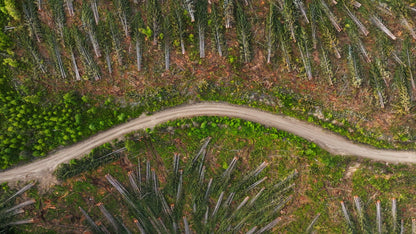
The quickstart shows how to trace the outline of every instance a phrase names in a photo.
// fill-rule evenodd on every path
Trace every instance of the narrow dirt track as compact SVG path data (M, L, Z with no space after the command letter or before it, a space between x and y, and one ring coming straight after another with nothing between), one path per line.
M332 133L319 127L289 117L273 114L247 107L233 105L222 103L200 103L171 108L154 114L149 116L144 116L137 118L91 137L81 142L57 151L51 154L47 157L0 173L0 183L5 182L11 182L37 180L42 184L51 184L56 182L52 174L58 165L62 163L66 163L75 158L79 158L88 153L94 148L111 141L124 135L141 129L152 128L159 124L172 120L197 116L226 116L239 118L255 122L289 132L304 138L315 143L324 149L335 155L352 155L382 161L397 163L416 163L416 152L406 151L382 150L375 149L369 146L354 143L338 135Z

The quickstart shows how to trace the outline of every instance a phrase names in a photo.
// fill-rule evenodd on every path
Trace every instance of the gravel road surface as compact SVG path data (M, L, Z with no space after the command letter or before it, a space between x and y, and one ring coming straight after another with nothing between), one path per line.
M368 146L351 142L345 138L306 122L300 121L293 118L270 113L247 107L233 105L222 103L200 103L175 107L158 112L148 116L142 116L120 125L99 133L83 141L56 151L45 158L20 166L5 171L0 173L0 183L5 182L10 182L38 180L40 184L47 185L53 184L57 181L52 174L59 164L66 163L75 158L79 158L88 153L93 149L105 143L121 137L128 133L142 129L151 128L159 124L172 120L197 116L226 116L239 118L255 122L289 132L304 138L315 143L324 149L335 155L350 155L388 162L395 163L416 163L416 152L408 151L381 150Z

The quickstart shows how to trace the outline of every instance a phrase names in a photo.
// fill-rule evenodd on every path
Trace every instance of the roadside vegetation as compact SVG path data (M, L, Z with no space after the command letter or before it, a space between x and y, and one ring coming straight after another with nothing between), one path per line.
M138 116L145 111L150 112L189 101L212 100L244 104L285 114L313 122L354 140L383 148L415 148L411 119L413 102L414 35L412 17L414 5L404 2L374 3L366 0L360 4L350 2L328 3L324 1L301 2L281 1L274 2L230 1L165 1L133 2L122 0L109 4L94 1L66 2L59 0L41 1L24 0L16 2L2 1L1 23L4 30L1 48L3 52L1 103L1 169L44 155L59 146L74 143L99 131ZM338 105L342 99L349 100L353 95L369 98L363 101L366 111L359 104L345 108ZM382 21L388 15L397 15L397 20ZM379 114L386 117L383 124L377 119ZM327 98L337 92L331 105ZM267 41L258 40L264 34ZM262 72L254 74L260 67Z
M406 1L373 2L369 1L356 2L296 1L257 2L253 1L148 1L144 2L121 0L111 3L92 1L66 1L58 0L42 1L22 0L17 2L1 1L2 46L1 129L1 158L0 167L4 169L21 161L27 161L43 155L61 145L67 145L146 112L150 112L189 101L212 100L243 104L287 114L314 122L351 139L383 148L415 148L412 112L414 98L414 34L412 18L414 6Z
M269 165L262 173L268 180L277 181L289 176L296 170L298 179L293 180L291 198L280 213L281 219L276 231L301 232L305 231L319 212L320 216L312 227L319 232L328 233L340 232L348 229L342 210L341 201L343 201L353 221L357 221L355 217L354 196L359 196L362 207L368 212L368 225L376 228L374 216L377 200L381 201L383 222L390 222L391 199L395 198L397 202L398 218L403 219L405 230L411 230L412 218L416 215L413 204L416 200L415 192L408 184L414 184L415 167L410 165L394 165L347 157L333 156L311 143L291 134L250 122L237 119L210 117L197 117L175 121L160 126L152 130L142 131L126 136L124 140L125 149L118 159L110 163L104 161L110 151L116 152L121 146L119 141L104 147L109 150L101 153L103 164L92 170L89 163L75 164L80 168L88 168L85 172L74 172L73 168L69 170L75 173L63 180L61 184L53 187L40 196L32 194L36 200L41 200L42 204L32 214L36 221L33 226L25 226L31 230L38 228L52 229L58 232L65 230L83 231L89 228L87 221L78 207L82 207L94 220L101 220L101 224L111 229L111 224L101 218L102 214L97 204L102 204L117 220L126 220L128 227L132 230L137 230L134 221L130 218L128 205L119 193L106 179L107 173L116 178L132 195L129 176L137 175L139 161L141 173L145 173L148 161L159 177L160 187L164 188L174 166L173 158L176 153L186 165L199 152L207 137L212 137L206 149L206 169L205 178L210 178L210 173L220 175L233 164L233 159L237 158L234 169L236 175L243 175L256 168L263 160Z
M415 74L416 4L409 0L352 1L302 0L253 1L249 0L146 0L76 0L0 0L0 139L0 170L41 157L54 150L73 143L135 117L184 103L200 101L222 101L259 108L313 122L350 139L382 148L416 149L416 131L415 112L416 90ZM215 168L229 169L234 157L240 158L234 169L241 174L256 167L259 162L266 161L271 165L263 172L272 180L286 177L296 169L299 175L293 188L292 200L280 211L281 217L277 231L298 232L307 230L309 223L319 232L337 233L350 228L376 230L380 226L373 212L353 218L359 224L345 223L340 201L345 201L345 207L357 207L355 195L361 198L360 203L372 208L385 207L395 198L403 217L405 230L410 230L415 211L416 191L408 184L415 184L416 169L410 165L392 165L354 158L333 156L313 144L293 135L253 123L231 118L198 117L191 119L173 121L157 128L127 136L124 141L109 143L95 150L88 156L61 166L56 174L62 183L41 196L32 188L28 193L36 201L30 217L34 216L33 224L20 226L18 232L54 230L58 232L87 230L85 219L78 207L82 207L93 218L101 217L95 206L103 203L107 209L124 218L129 217L128 210L114 189L104 179L106 174L111 174L123 184L129 183L124 171L137 169L138 157L142 162L148 160L158 173L162 186L168 173L164 165L171 166L173 153L180 153L187 162L208 136L213 138L207 153L207 164ZM393 220L381 227L400 231L401 222Z

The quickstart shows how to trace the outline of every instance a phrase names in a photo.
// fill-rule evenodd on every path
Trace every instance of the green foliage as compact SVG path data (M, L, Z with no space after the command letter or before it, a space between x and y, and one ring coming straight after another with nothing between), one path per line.
M15 60L11 58L6 58L3 60L3 64L6 65L8 65L14 68L16 68L18 66L18 62Z
M152 34L153 36L153 32L148 26L145 28L139 28L139 32L145 35L147 37L145 38L150 38L151 36Z
M61 52L60 47L55 36L53 32L48 30L46 36L46 40L49 48L49 52L50 56L53 60L55 67L55 71L59 71L59 73L62 79L65 79L67 76L66 68L65 68L62 56L61 57ZM63 31L62 34L63 36Z
M374 88L374 95L375 99L379 102L381 108L385 108L385 88L386 82L384 81L385 79L385 70L380 60L378 59L371 65L370 74L370 81L372 85Z
M394 88L396 89L396 93L398 93L396 103L394 104L396 108L396 112L404 115L409 113L411 106L411 95L410 97L411 92L408 85L406 73L406 70L404 66L401 66L398 70L397 68L394 78L395 82L394 83Z
M208 136L212 136L210 145L207 149L205 178L214 177L230 167L232 159L237 153L239 158L235 167L234 178L238 179L239 173L248 173L248 168L253 168L265 159L269 164L262 174L268 176L271 181L291 173L295 168L299 168L300 179L296 180L295 191L288 207L283 210L283 219L290 218L294 220L290 223L282 222L278 224L276 232L302 233L313 219L317 212L321 213L315 228L318 233L337 233L346 232L342 225L342 214L339 208L339 200L350 196L351 192L365 198L369 198L376 192L384 205L389 203L385 200L396 196L400 204L411 205L416 198L414 188L407 185L415 183L414 166L379 163L341 156L332 156L314 144L291 134L251 122L238 119L200 116L190 119L175 120L147 131L127 136L128 141L124 143L131 163L125 158L115 163L108 164L97 170L86 173L51 189L49 195L43 198L54 207L45 211L45 220L60 219L60 226L51 227L57 232L61 232L70 225L80 225L85 229L81 222L87 222L83 218L75 220L71 217L82 215L77 209L82 206L94 220L99 220L96 225L105 225L110 231L112 227L95 204L102 202L106 209L118 220L123 220L127 227L137 232L136 225L130 216L128 206L114 189L111 193L117 196L108 196L108 187L105 187L104 174L109 173L119 181L129 192L134 193L129 185L129 176L124 174L131 169L133 176L137 176L138 168L131 164L140 159L142 181L144 180L146 167L143 163L144 158L151 160L151 165L160 177L168 178L165 168L173 169L172 152L180 155L185 163L193 158L187 152L199 152L201 143ZM348 179L346 174L350 167L358 161L362 166ZM296 96L284 101L289 106L298 102ZM382 188L386 184L390 184L390 190L374 190L372 186ZM360 181L362 185L359 192L351 185ZM163 188L167 179L161 179L159 188ZM410 213L402 213L406 221ZM374 213L374 208L370 208L370 214ZM218 196L211 200L216 203ZM399 213L405 209L398 209Z
M144 22L141 14L139 13L141 12L137 12L132 18L131 24L131 28L132 28L130 32L131 38L135 40L138 40L143 43L144 39L144 35L145 36L149 39L152 34L151 30L148 26L145 30Z
M167 72L170 68L170 52L172 44L172 34L171 29L172 31L172 25L171 23L173 19L173 17L170 13L169 15L165 16L163 20L162 27L162 33L159 35L163 38L161 38L165 56L165 69Z
M290 36L286 25L284 25L281 21L283 20L282 17L276 17L274 23L277 36L277 40L279 43L279 47L281 51L282 55L282 59L285 67L290 71L293 69L292 66L292 49L290 45L291 45Z
M97 30L96 23L94 17L93 12L91 8L88 4L82 4L81 19L85 30L93 47L96 57L101 57L101 53L100 48L98 41ZM88 63L92 63L92 58L88 59ZM83 39L78 39L81 40Z
M134 116L142 112L140 108L119 108L117 103L110 103L106 106L97 108L89 105L96 105L84 98L88 102L83 102L78 94L73 92L67 93L54 103L50 103L47 105L40 101L46 98L39 94L22 97L10 91L0 96L0 113L3 118L1 126L2 130L0 145L0 167L4 169L21 161L31 160L35 157L43 156L49 151L60 145L67 145L78 141L83 138L114 125L125 121L135 112Z
M23 3L23 11L26 23L28 28L29 36L33 38L38 42L41 42L42 35L41 24L40 19L39 21L37 10L32 0L24 0Z
M191 19L191 22L194 22L195 20L195 7L194 0L182 0L183 5L185 9L189 14Z
M54 173L59 180L65 180L72 177L76 176L84 172L91 171L96 169L100 166L116 160L120 158L123 152L126 148L123 147L116 149L117 146L113 146L107 143L94 149L87 155L79 159L72 159L68 164L64 163L65 164L60 164ZM120 146L120 143L115 144Z
M209 138L194 157L182 166L178 155L175 155L171 170L169 170L167 179L162 183L159 176L162 172L152 169L148 160L145 165L139 165L138 175L132 172L128 173L131 189L127 189L111 175L106 175L107 179L121 195L138 230L144 232L152 233L163 230L165 232L194 232L198 233L207 232L227 232L231 231L238 232L251 230L270 231L281 219L276 218L281 210L289 200L291 189L290 185L297 175L296 171L280 181L269 182L266 186L263 171L268 163L263 163L254 170L239 176L234 173L238 157L234 158L225 170L211 169L205 163L205 159ZM118 232L122 230L127 231L127 226L123 224L116 218L100 203L99 208L111 225L111 230ZM94 232L102 232L102 227L98 226L84 210L80 208ZM216 174L210 175L211 170Z
M226 50L226 46L225 39L223 23L222 15L220 12L220 7L217 3L213 3L212 8L211 14L209 16L209 22L208 24L210 25L213 39L213 42L215 42L215 45L213 45L213 49L217 51L219 55L219 56L223 56Z
M33 39L29 37L23 36L18 40L22 43L22 45L27 51L26 50L26 55L30 58L35 75L41 72L42 74L46 74L48 70L44 57L40 54L40 52Z
M14 101L10 102L6 102L8 98L12 98L10 95L1 101L5 103L2 105L1 112L5 118L5 122L11 128L4 135L7 140L2 142L0 146L2 158L0 167L4 168L21 160L26 160L31 158L30 154L37 156L44 154L58 144L63 144L77 140L80 136L75 132L78 127L72 119L70 113L74 111L75 105L66 101L62 100L61 105L52 107L42 108L40 104L34 105L29 99L25 100L18 97L13 97ZM14 155L19 155L18 157Z
M17 9L16 2L13 0L4 0L4 9L7 11L5 12L2 10L6 15L6 13L10 15L14 20L19 21L20 21L21 15L18 8Z
M130 26L129 22L131 21L130 18L131 20L132 13L130 9L129 2L128 0L116 0L112 1L114 2L116 9L117 14L119 18L119 20L125 33L126 38L129 38Z
M129 97L134 98L138 101L141 108L145 109L150 112L154 112L162 109L168 107L179 105L185 102L189 98L183 95L174 87L165 87L167 88L150 89L143 95L138 95L132 92L128 94Z
M321 34L321 39L324 46L333 51L334 54L337 59L341 58L340 50L338 46L339 41L336 35L336 31L340 32L330 24L333 22L330 19L330 13L330 9L328 8L323 0L319 1L315 1L311 4L315 4L314 9L315 9L316 19L320 22L317 25L318 29Z
M295 2L290 0L283 0L282 3L282 13L285 24L285 25L288 29L290 33L290 38L294 41L296 42L297 40L295 33L297 26L296 22L297 12L295 9Z
M53 20L56 26L58 33L59 34L61 38L63 38L64 28L65 23L66 19L65 18L64 5L64 1L62 0L49 0L49 2L53 16Z
M386 18L383 12L391 12L399 18L405 15L410 24L409 10L397 11L410 2L384 1L381 9L378 2L362 1L362 7L353 6L351 1L342 1L338 4L331 4L327 1L303 1L310 15L311 25L306 24L298 11L299 1L286 0L274 2L269 9L269 14L259 14L256 4L244 5L244 1L223 0L212 2L211 7L206 7L206 1L169 1L147 1L144 9L129 8L129 1L119 0L105 7L109 12L103 11L105 19L96 24L90 6L91 0L75 5L77 15L71 16L72 28L65 27L66 19L62 0L48 0L48 7L39 12L32 0L16 2L6 0L0 14L0 26L5 29L0 32L0 47L3 53L3 65L7 64L17 69L7 70L0 76L1 106L0 118L2 130L2 140L0 144L2 168L44 154L54 147L73 143L91 134L127 120L145 109L151 112L193 100L225 101L252 106L305 119L357 141L371 144L377 147L388 147L392 145L379 139L380 135L348 123L344 117L336 117L323 120L310 116L314 107L322 104L309 101L310 97L281 92L278 87L269 92L254 83L255 88L248 90L246 85L241 85L244 76L235 75L231 84L217 83L207 77L207 84L198 88L197 93L178 85L170 87L149 89L138 97L132 90L128 95L138 102L138 109L121 108L112 104L103 108L102 103L82 102L69 103L67 107L61 106L65 101L55 96L37 94L38 89L47 83L49 88L39 89L51 91L57 87L49 80L55 73L65 78L70 60L74 65L81 60L82 65L73 77L97 80L104 76L101 72L104 61L92 57L91 53L103 45L110 68L114 55L123 69L129 67L131 48L130 41L140 41L136 63L141 64L147 53L159 53L161 47L145 48L153 34L155 40L168 39L166 31L161 34L167 14L174 14L176 22L171 31L181 28L179 38L193 42L202 39L193 37L198 23L206 21L214 40L207 45L215 45L216 50L225 52L225 35L229 45L233 45L233 36L237 35L242 60L246 62L253 58L255 46L265 44L256 33L265 31L257 27L266 21L268 38L275 55L284 61L278 62L292 71L294 76L310 67L314 68L316 53L311 48L319 50L321 70L329 84L333 83L335 90L341 71L347 67L356 93L361 88L373 90L375 99L389 111L392 106L397 114L404 115L411 112L415 96L413 40L394 42L382 33L367 37L360 35L358 24L346 9L367 25L370 15L380 8L382 18ZM343 53L340 42L351 42L346 65L344 60L334 60L331 54ZM227 58L236 73L243 66L237 59L238 54L230 50ZM12 21L7 7L20 11L25 24ZM190 25L187 14L203 8L202 15L196 14L195 23ZM63 25L63 37L52 35L49 27L55 27L59 33ZM345 23L345 33L334 28L334 23ZM368 53L372 64L361 63L361 56L367 61L364 50ZM52 16L51 22L43 22L46 16ZM121 31L127 31L130 36L122 37ZM179 36L172 34L169 44ZM341 125L330 123L334 120L345 123ZM397 56L396 49L401 49L402 53ZM16 42L16 48L12 48L12 40ZM50 56L46 56L45 49L49 49ZM414 143L402 147L412 148ZM403 139L412 139L407 134ZM45 104L54 99L53 104ZM304 66L298 67L301 60ZM330 20L336 15L335 22ZM351 88L346 85L345 90ZM184 51L185 45L181 42Z
M185 18L182 7L180 3L180 1L172 1L171 4L171 13L173 16L172 26L173 30L172 34L179 38L180 45L182 54L185 54L185 39L186 25ZM175 43L175 46L178 46L177 43ZM178 41L176 40L175 40L173 41Z
M198 36L199 50L200 58L205 58L205 36L207 27L208 19L207 11L208 9L208 4L207 0L197 0L196 3L196 24L198 31Z
M413 64L414 62L414 57L411 50L410 38L406 38L403 43L402 52L402 57L405 62L403 63L405 64L400 64L399 71L405 72L402 74L405 75L407 79L401 83L407 87L410 98L414 101L416 98L416 84L415 79L413 74L414 68Z
M267 63L271 63L272 51L273 51L275 47L276 35L276 28L275 24L277 15L276 5L274 3L270 2L269 10L268 15L266 19L266 33L267 53Z
M237 36L239 44L240 50L240 58L243 62L247 63L251 61L253 53L252 50L252 39L251 26L248 18L247 17L243 7L240 3L237 2L236 7L236 11L235 15L236 23Z
M74 38L75 44L78 51L82 59L82 61L84 65L86 75L86 79L93 79L97 80L101 79L101 72L99 67L95 61L93 59L88 49L89 49L88 44L86 44L86 40L78 28L72 27L71 30L72 37ZM99 48L95 46L97 55L99 50L96 50ZM93 38L95 38L94 35ZM94 41L93 44L94 46Z
M150 0L146 2L147 24L149 26L153 33L153 44L156 45L157 43L157 39L160 32L162 17L162 13L160 3L158 0Z
M360 87L363 81L361 70L361 67L357 57L357 55L354 48L350 44L348 51L348 67L352 83L352 86L357 88Z
M332 84L333 86L333 81L335 78L334 72L333 71L332 64L329 57L327 52L326 51L322 46L320 52L320 57L321 73L324 79L325 78L331 86Z
M109 30L111 36L112 42L112 48L114 48L118 63L119 67L123 65L123 57L122 40L120 36L120 31L116 21L115 20L113 14L110 12L107 13L106 22L108 25L107 29Z
M308 39L307 38L306 34L302 29L301 31L297 45L300 53L301 59L303 63L303 69L305 73L307 78L310 80L313 78L312 69L312 63L309 48L310 48Z

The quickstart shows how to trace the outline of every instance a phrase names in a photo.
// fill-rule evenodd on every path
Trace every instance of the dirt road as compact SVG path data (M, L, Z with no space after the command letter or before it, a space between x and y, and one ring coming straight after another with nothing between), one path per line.
M251 108L221 103L201 103L181 106L161 111L149 116L144 116L137 118L108 130L100 133L81 142L57 151L45 158L34 162L5 171L0 173L0 183L8 181L11 182L22 181L37 180L42 184L53 184L55 180L52 174L59 164L69 162L70 159L78 158L88 153L94 148L113 140L133 131L142 129L151 128L159 124L172 120L197 116L222 116L235 117L263 124L264 125L287 131L313 142L333 154L340 155L353 155L383 161L395 163L416 163L416 152L404 151L382 150L375 149L371 147L354 143L342 137L316 126L292 118L265 112Z

